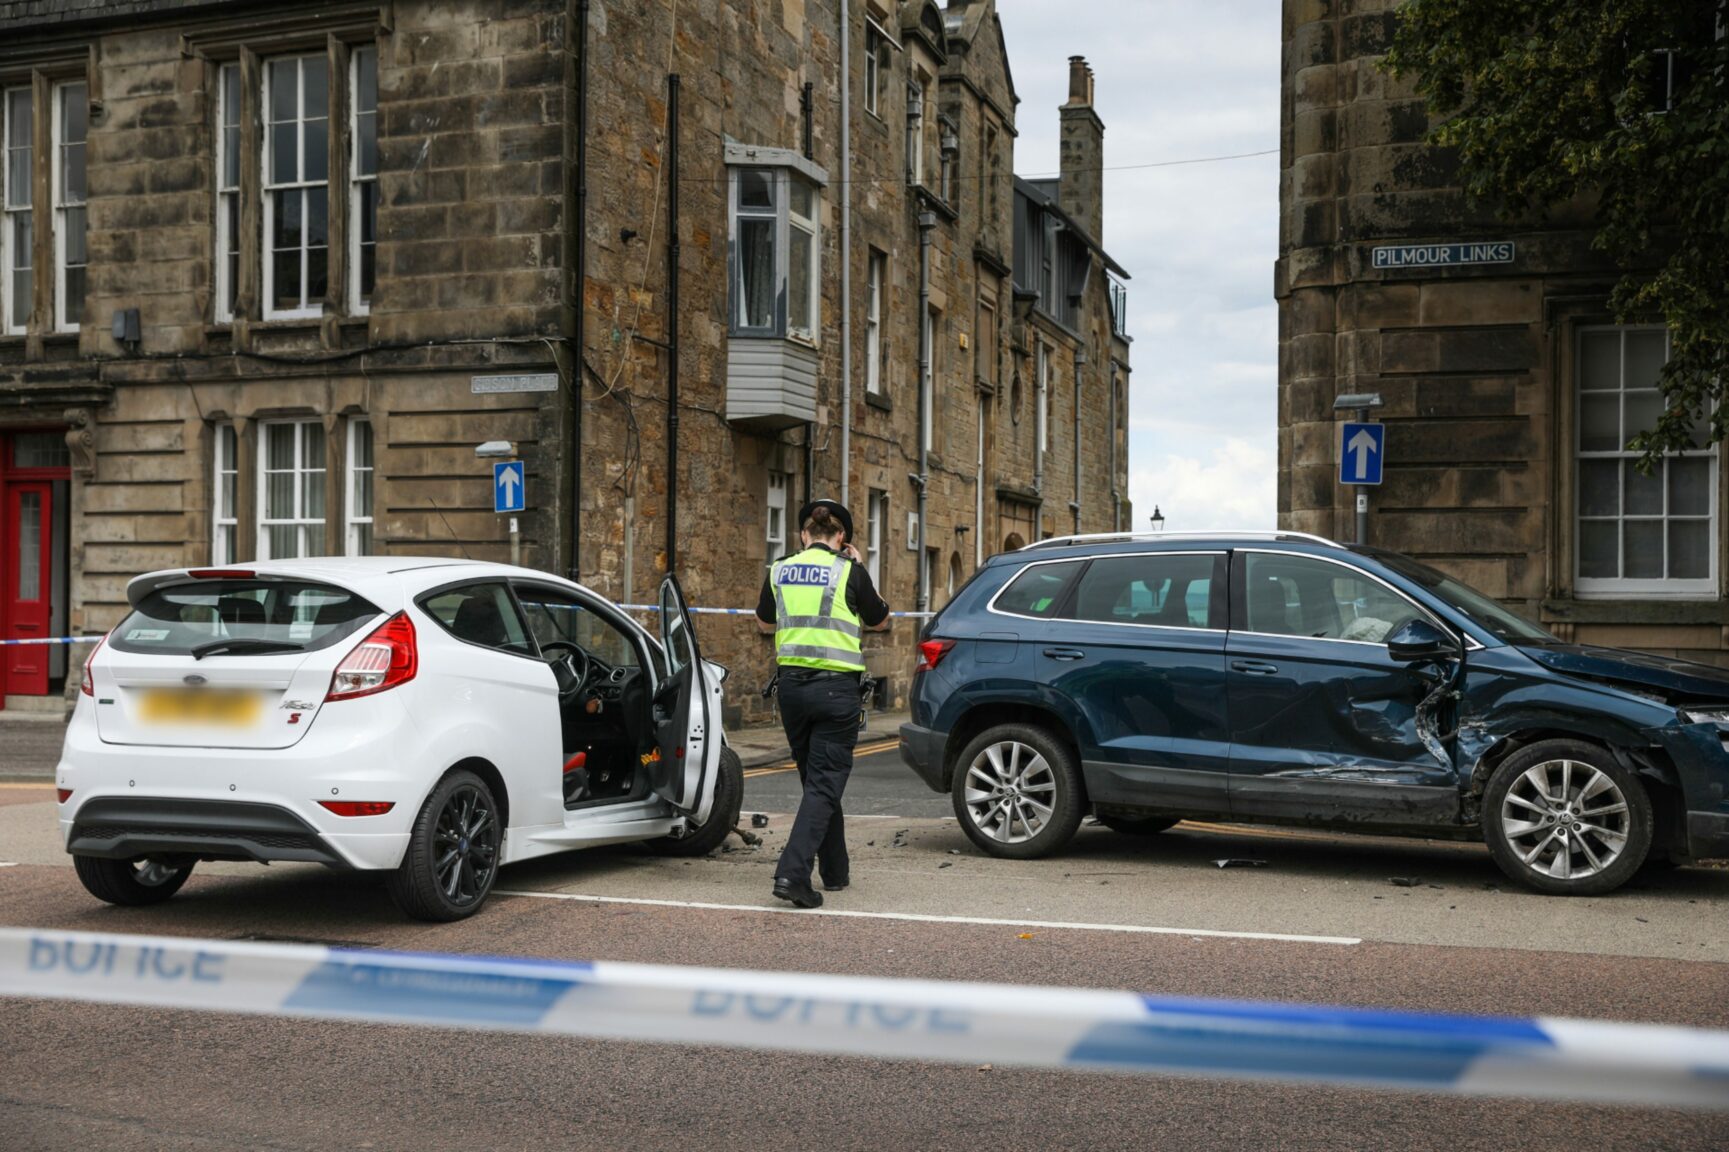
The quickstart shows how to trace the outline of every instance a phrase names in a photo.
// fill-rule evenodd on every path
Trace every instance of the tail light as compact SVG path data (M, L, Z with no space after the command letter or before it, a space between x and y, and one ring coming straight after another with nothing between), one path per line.
M914 672L922 672L935 669L940 661L955 645L955 641L951 639L932 639L918 643L919 659Z
M418 658L414 627L405 612L399 612L384 622L343 659L333 674L326 700L352 699L384 691L413 679L417 671Z
M92 666L95 656L107 638L104 636L98 640L96 646L92 649L83 666L80 683L80 690L83 695L94 697Z
M57 790L58 803L64 804L69 800L73 793L73 789L59 788Z
M387 814L394 806L394 802L336 801L319 801L320 806L339 816L350 817L373 816Z
M255 577L254 571L238 569L192 569L187 572L189 577L195 579L251 579Z

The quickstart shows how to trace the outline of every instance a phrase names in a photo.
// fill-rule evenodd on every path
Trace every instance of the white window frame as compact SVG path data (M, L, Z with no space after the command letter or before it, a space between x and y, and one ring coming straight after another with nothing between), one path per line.
M764 525L766 553L770 563L787 554L788 524L788 496L791 484L791 473L771 469L768 473L765 494L765 514Z
M784 280L787 312L786 325L789 336L815 345L820 327L821 284L820 279L820 215L821 191L817 186L790 173L783 173L786 193L784 230L787 240L784 259L787 263L787 274ZM791 290L792 233L795 229L809 236L809 251L807 275L808 298L804 303L804 316L795 318L795 305ZM792 194L796 185L805 188L810 192L810 215L805 217L794 210Z
M821 259L822 238L820 221L824 180L782 165L730 164L729 168L728 201L729 265L728 272L728 333L732 336L795 339L813 346L820 346L822 302ZM740 219L773 220L774 314L770 326L747 326L743 321L745 268L740 247ZM796 227L810 236L809 305L805 324L795 323L790 291L791 230ZM774 197L773 208L741 207L739 200L740 174L747 171L762 173L769 176ZM812 214L807 217L792 212L792 189L795 182L810 188Z
M328 56L318 52L269 58L262 63L262 130L261 167L263 223L260 245L263 269L263 316L266 321L317 318L323 314L323 299L311 300L308 294L309 250L306 206L309 192L320 187L324 188L326 208L326 284L330 272L329 221L331 174L327 168L324 180L307 180L305 147L306 101L305 62L314 59L324 61L328 70ZM302 206L299 306L279 310L275 305L275 202L277 193L298 193ZM296 64L296 134L297 180L276 182L271 171L274 152L272 136L273 96L271 87L277 64L290 60ZM327 103L325 121L328 134L331 111Z
M76 333L81 329L78 320L68 315L66 281L69 268L67 242L70 231L69 216L74 211L87 211L88 155L88 83L84 80L70 80L54 84L51 91L51 162L50 195L53 217L54 285L53 290L54 330L59 333ZM64 139L64 102L68 93L78 88L85 92L86 138L73 145ZM74 147L84 150L86 193L85 199L73 200L66 197L63 182L65 167L65 150ZM88 296L88 220L86 216L84 223L85 262L76 266L86 270L85 296Z
M1624 449L1584 451L1580 446L1583 433L1583 407L1586 396L1603 396L1605 392L1584 390L1584 347L1587 334L1613 332L1619 335L1618 391L1623 435L1628 435L1626 412L1626 353L1628 333L1667 331L1660 325L1582 325L1575 334L1573 466L1574 504L1572 513L1574 594L1582 598L1615 598L1634 597L1716 599L1719 592L1720 513L1718 496L1720 460L1717 446L1674 454L1659 465L1662 475L1663 512L1655 516L1628 516L1624 480L1619 491L1615 516L1583 516L1582 462L1597 460L1636 461L1641 454ZM1708 524L1708 575L1698 578L1670 578L1582 577L1583 521L1612 521L1617 525L1617 567L1624 562L1625 523L1629 520L1655 520L1664 526L1663 560L1667 571L1669 524L1676 519L1705 520ZM1707 480L1708 513L1706 517L1670 515L1668 473L1673 458L1708 459ZM1670 340L1665 336L1665 360L1672 353ZM1621 464L1623 478L1627 464Z
M323 555L325 550L324 532L330 504L327 462L324 458L310 466L305 463L305 428L316 425L323 431L322 421L312 418L263 422L258 425L257 482L258 559L293 558ZM269 518L268 479L271 474L290 472L295 478L292 488L293 516ZM291 468L269 469L269 430L278 426L291 426L295 428ZM305 515L303 477L315 472L325 475L325 515L316 518ZM270 549L270 530L274 527L297 527L301 550L293 557L274 557Z
M238 257L231 272L228 255L239 250L240 167L239 163L241 120L240 66L236 61L219 65L217 72L216 122L214 127L216 216L215 287L214 320L220 324L232 323L238 289ZM226 180L231 161L235 176L232 182ZM233 145L227 140L231 130L234 135Z
M352 315L364 316L370 313L370 298L362 291L363 218L362 198L369 193L373 198L375 232L372 245L375 259L374 291L376 287L377 214L378 204L377 153L377 48L369 45L357 48L351 53L347 97L350 144L348 171L349 199L347 253L349 310ZM373 170L369 173L362 171L360 122L363 115L371 117L374 128ZM360 72L362 60L368 57L373 61L374 107L364 111L360 108Z
M16 272L29 269L33 296L35 280L33 240L36 221L33 201L35 149L35 102L33 90L27 84L0 89L0 119L4 119L4 140L0 152L0 228L0 292L0 335L23 335L28 324L16 324L11 321L18 302L14 299ZM12 115L13 95L19 92L29 93L30 145L22 146L13 144L18 134ZM27 178L23 189L14 188L10 178L13 152L28 148ZM26 263L20 264L16 234L19 216L29 217L32 242L24 246L22 257ZM27 318L34 300L23 302Z
M866 366L865 389L867 394L882 395L884 390L882 368L882 311L884 284L886 277L886 255L871 248L868 252L867 278L868 282L867 301L865 360Z
M888 41L885 34L867 19L865 23L864 105L867 112L880 118L883 81L887 71L885 58Z
M361 539L363 529L370 535L374 520L374 506L376 499L376 446L372 421L366 417L355 417L348 420L344 456L344 542L346 556L373 555L377 538L372 539L373 548L368 548ZM363 503L360 493L360 483L363 473L368 480L367 488L370 498ZM360 464L362 436L370 449L367 454L370 463Z
M887 492L871 489L867 497L867 528L865 558L866 569L870 576L874 586L880 590L882 585L882 559L885 543L887 519Z
M237 533L238 529L237 504L239 491L237 430L232 423L220 423L214 426L211 508L212 512L211 563L219 567L234 564L238 560Z

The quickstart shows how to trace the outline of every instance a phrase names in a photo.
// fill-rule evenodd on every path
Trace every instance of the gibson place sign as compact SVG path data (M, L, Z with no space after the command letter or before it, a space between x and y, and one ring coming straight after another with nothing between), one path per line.
M1442 267L1508 263L1514 261L1515 245L1513 241L1467 242L1421 245L1398 245L1372 248L1372 267L1376 269L1399 269L1421 267Z

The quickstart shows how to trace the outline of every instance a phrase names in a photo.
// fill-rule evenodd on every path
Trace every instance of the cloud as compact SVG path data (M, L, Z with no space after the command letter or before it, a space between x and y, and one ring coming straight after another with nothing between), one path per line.
M1220 0L1184 5L1135 0L998 0L1017 90L1015 168L1021 174L1054 172L1058 166L1058 107L1067 97L1068 55L1085 55L1096 73L1096 108L1106 126L1104 244L1130 272L1128 327L1134 338L1129 410L1131 489L1141 523L1158 502L1173 527L1274 527L1277 327L1271 275L1278 243L1278 156L1186 166L1111 170L1115 166L1257 151L1278 146L1279 133L1280 11L1267 0Z
M1269 529L1275 527L1276 490L1276 453L1272 443L1231 437L1203 457L1166 453L1150 464L1131 468L1130 492L1138 528L1145 528L1156 505L1166 517L1166 531L1194 531L1212 529Z

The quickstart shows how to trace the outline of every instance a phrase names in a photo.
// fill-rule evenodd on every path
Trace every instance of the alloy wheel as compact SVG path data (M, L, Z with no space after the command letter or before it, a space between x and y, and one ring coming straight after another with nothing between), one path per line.
M490 803L481 791L472 785L463 785L452 792L440 810L435 827L434 843L437 854L434 871L438 887L453 905L460 907L474 903L483 897L490 888L498 857L499 827Z
M1539 762L1516 778L1505 794L1500 813L1502 829L1511 848L1527 868L1557 880L1575 880L1599 874L1620 858L1628 843L1631 817L1626 795L1607 774L1583 761L1564 759Z
M156 857L147 856L133 862L133 877L140 886L148 888L157 888L174 880L181 872L181 867Z
M967 768L964 801L973 825L987 836L1002 843L1015 844L1031 840L1045 828L1053 816L1057 789L1056 775L1048 761L1032 747L1018 741L1005 741L987 745Z

